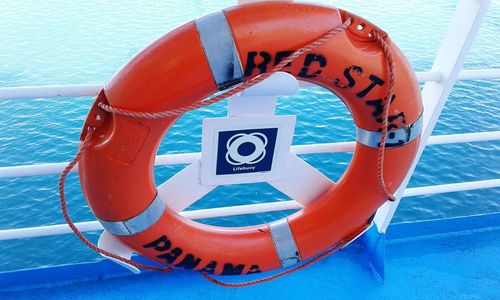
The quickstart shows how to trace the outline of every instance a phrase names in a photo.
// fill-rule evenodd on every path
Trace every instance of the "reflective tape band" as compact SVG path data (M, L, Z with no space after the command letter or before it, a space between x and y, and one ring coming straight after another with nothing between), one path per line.
M287 267L295 264L301 261L300 255L297 247L292 233L290 227L286 218L269 223L268 225L274 244L275 248L280 260L282 267Z
M106 230L111 233L115 235L134 235L144 231L149 228L157 222L163 214L166 208L165 202L157 195L151 204L142 212L136 216L132 218L125 221L120 221L112 222L98 219L104 228Z
M414 140L421 134L423 127L423 116L420 116L415 122L411 124L396 130L390 131L387 133L386 144L386 148L391 148L403 146ZM357 127L357 142L372 148L378 148L380 142L381 132L375 131L370 131Z
M230 86L238 83L243 80L243 73L241 63L230 28L225 15L223 11L219 11L200 18L195 21L196 28L197 28L202 45L216 84L218 89L223 90Z

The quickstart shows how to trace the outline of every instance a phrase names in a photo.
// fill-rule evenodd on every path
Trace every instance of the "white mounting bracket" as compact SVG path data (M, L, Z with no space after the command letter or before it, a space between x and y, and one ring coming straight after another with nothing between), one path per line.
M134 252L133 250L123 243L117 238L108 232L109 231L104 230L100 237L98 241L98 247L116 255L130 260ZM138 268L129 264L108 256L101 254L100 255L111 260L129 270L134 274L138 274L142 271Z
M262 82L229 99L228 108L228 120L237 120L266 118L278 120L286 116L274 116L278 95L295 95L299 87L297 80L291 74L279 72ZM272 186L303 205L308 204L335 184L327 177L296 155L290 152L291 137L293 133L293 126L284 157L284 169L281 175L275 180L267 181ZM158 196L166 203L168 207L176 212L180 212L214 189L218 185L203 184L200 177L202 170L203 157L192 163L158 187ZM99 240L98 246L110 252L125 258L130 259L134 251L108 232L104 231ZM135 273L141 272L138 268L118 260L103 255ZM244 180L236 181L232 183L249 182Z
M267 79L235 96L230 98L228 104L228 119L237 119L267 117L274 117L278 95L294 95L298 90L299 86L297 81L292 75L282 72L277 72ZM282 175L268 182L274 187L298 202L304 205L310 202L334 184L331 180L294 154L287 148L288 156L285 160L285 170ZM171 208L176 212L180 212L214 189L217 185L204 183L201 177L203 170L203 162L199 160L187 167L158 187L159 197ZM230 183L257 182L250 180L235 180ZM185 188L178 189L179 185Z

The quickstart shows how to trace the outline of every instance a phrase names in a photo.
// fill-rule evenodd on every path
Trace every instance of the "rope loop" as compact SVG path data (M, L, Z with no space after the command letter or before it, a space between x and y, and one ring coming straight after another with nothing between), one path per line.
M294 52L268 72L262 74L219 95L189 106L160 112L138 112L114 107L102 102L97 105L105 111L114 114L135 118L150 119L174 117L181 115L188 111L200 108L217 102L221 100L232 96L266 79L283 68L298 57L318 47L349 27L352 23L352 18L347 18L342 24L332 29L316 40ZM114 254L95 245L85 237L72 220L68 211L64 187L67 176L81 158L83 154L92 144L92 139L96 129L90 126L75 156L62 172L58 182L61 209L64 219L75 234L83 243L93 250L101 254L120 261L142 269L164 272L173 271L172 267L163 268L139 263ZM387 137L390 102L394 94L395 67L390 49L386 40L375 30L372 34L374 39L382 49L387 61L389 73L388 93L383 102L383 120L378 157L378 174L380 185L389 200L394 202L395 198L387 189L383 176L383 167L385 147L385 142ZM213 283L226 287L244 287L269 281L297 271L306 267L338 250L366 229L370 225L368 224L355 233L307 262L293 268L262 279L241 283L229 283L218 280L205 273L200 273L204 278Z
M339 242L327 250L323 252L306 262L296 266L292 268L270 276L263 278L251 281L239 283L231 283L222 281L215 278L211 276L206 273L200 273L204 278L212 283L225 287L234 288L246 287L270 281L303 269L324 258L342 248L351 241L369 228L370 224L368 223L357 230L353 233L343 240Z
M381 48L385 56L389 74L388 81L388 91L386 96L382 102L383 111L382 118L382 128L379 145L377 161L378 177L379 183L387 199L392 202L396 201L396 197L391 193L389 191L386 185L384 177L384 160L389 122L388 120L390 107L394 94L395 81L396 77L395 65L393 59L392 53L386 40L387 37L382 36L376 29L371 33L374 39Z
M63 216L66 222L78 238L86 245L93 250L101 254L142 269L164 272L169 272L173 269L171 267L163 268L144 264L133 261L122 257L100 248L87 239L75 225L70 216L67 206L67 200L65 194L65 181L69 173L75 166L81 158L83 154L91 145L93 136L95 132L95 127L88 127L86 136L81 143L75 156L65 168L62 172L59 178L58 185L61 209Z
M330 30L316 40L297 50L284 59L270 71L259 75L223 93L195 104L185 107L158 112L139 112L113 107L105 103L99 103L100 108L112 114L125 116L133 118L152 119L173 117L181 115L189 111L201 108L215 103L232 96L265 80L275 73L281 70L288 64L292 62L300 56L311 51L316 48L322 45L336 35L342 32L352 24L352 19L349 18L340 25Z

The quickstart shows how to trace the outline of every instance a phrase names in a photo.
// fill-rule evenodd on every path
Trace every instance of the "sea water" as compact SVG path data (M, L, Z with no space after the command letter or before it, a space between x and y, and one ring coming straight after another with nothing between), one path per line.
M15 86L104 83L135 53L161 35L190 20L235 4L231 1L3 1L0 11L0 87ZM13 100L0 101L0 167L69 161L75 153L82 125L93 99L89 97ZM456 1L444 0L372 1L348 0L322 3L344 8L368 19L386 30L406 55L416 71L429 71L456 6ZM500 178L500 142L471 143L429 146L425 151L410 183L410 187ZM346 108L338 99L324 89L313 88L300 91L295 97L280 97L276 113L298 115L293 144L351 141L355 138L354 126ZM60 213L57 186L58 175L0 179L0 229L6 229L65 223ZM498 81L461 81L456 84L433 134L448 134L499 130L500 99L499 94L500 85ZM71 235L0 241L0 271L94 260L100 258ZM500 188L404 198L395 217L396 222L457 216L500 211ZM225 116L227 102L223 102L186 114L174 125L159 149L159 154L200 151L201 118ZM286 200L285 196L264 183L218 187L188 209L193 209ZM494 1L466 61L465 68L500 68L500 51L498 34L500 30L500 2ZM351 153L300 155L308 162L334 180L340 177L350 161ZM76 174L71 174L66 185L70 211L76 221L95 220L81 194ZM237 226L267 222L292 212L291 211L205 220L206 223L228 226ZM156 167L155 175L158 185L186 166L184 165ZM93 241L97 240L99 232L87 233Z

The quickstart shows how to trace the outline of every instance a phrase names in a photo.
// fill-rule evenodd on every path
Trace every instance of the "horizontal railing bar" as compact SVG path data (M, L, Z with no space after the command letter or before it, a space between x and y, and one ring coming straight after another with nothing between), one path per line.
M474 142L491 141L500 140L500 131L493 131L489 132L478 132L457 134L441 135L437 135L429 137L428 145L437 145L457 143L465 143Z
M302 205L293 200L286 201L244 205L223 207L180 212L180 215L193 220L200 219L205 219L218 217L231 216L277 211L296 209L301 209ZM51 225L34 227L30 227L14 229L0 230L0 240L5 240L18 239L58 235L72 233L72 231L67 224L58 224L56 225ZM95 231L103 229L101 224L97 221L88 221L86 222L80 222L74 223L81 232Z
M442 80L442 76L441 72L437 71L425 71L423 72L416 72L416 75L419 82L438 81Z
M302 205L293 200L285 201L255 204L234 206L205 209L189 211L184 211L179 214L190 219L203 219L251 214L284 210L301 209ZM496 187L500 187L500 179L487 180L449 184L420 187L406 189L403 197L419 196L424 195L463 191ZM0 230L0 240L8 240L67 234L72 232L67 224L52 225L12 229ZM101 224L97 221L90 221L74 223L83 232L102 230Z
M104 84L78 84L76 85L57 85L35 86L9 87L0 88L0 100L15 99L24 99L47 98L76 97L81 97L96 96L100 90L104 87Z
M237 215L254 214L258 213L288 210L299 209L304 208L301 204L293 200L286 201L263 203L245 205L222 207L179 212L184 217L194 220L201 219L207 219L211 218L233 216ZM237 214L233 213L237 212Z
M459 183L437 185L431 186L420 187L408 188L404 191L403 197L408 197L428 195L455 192L473 190L500 187L500 179L494 179L488 180L465 182Z
M458 76L458 80L487 80L500 79L500 69L475 69L471 70L461 70L461 71Z
M49 163L45 164L41 164L1 167L0 168L0 178L9 178L31 176L57 174L63 170L67 163ZM487 141L500 140L500 131L494 131L492 132L482 132L432 136L429 141L429 145L457 143ZM348 152L353 151L355 146L355 142L338 142L336 143L328 143L304 145L295 145L291 147L291 152L298 154L312 154L325 153ZM201 153L183 153L181 154L174 154L160 155L156 157L155 165L165 165L190 164L201 157ZM77 166L72 171L77 172Z
M72 233L71 228L66 224L59 224L55 225L50 225L34 227L29 227L14 229L0 230L0 240L5 240L20 239L38 237L51 236ZM79 222L75 223L76 227L82 232L87 232L101 230L103 229L101 225L98 221L89 221L85 222Z
M53 98L64 97L75 97L96 96L101 89L103 88L104 84L80 84L76 85L58 85L36 86L8 87L0 88L0 100L13 99ZM458 76L458 80L479 80L477 79L487 80L500 79L500 69L478 69L476 70L462 70ZM442 77L441 73L438 71L426 71L424 72L416 72L418 80L422 82L431 81L440 81Z

